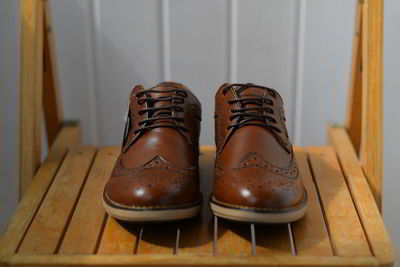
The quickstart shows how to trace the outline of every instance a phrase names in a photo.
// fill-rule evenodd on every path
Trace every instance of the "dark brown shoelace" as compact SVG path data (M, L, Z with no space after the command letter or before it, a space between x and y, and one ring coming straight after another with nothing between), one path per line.
M231 122L236 119L235 123L228 126L228 130L232 128L236 129L241 127L248 126L260 126L268 128L277 132L281 134L281 130L276 126L277 122L273 109L268 106L273 106L273 100L270 99L270 97L276 98L276 94L275 90L267 87L256 85L250 83L244 84L239 83L235 83L228 86L224 88L223 92L224 96L229 90L233 88L238 98L227 101L230 104L234 104L239 103L241 108L231 109L231 112L234 114L229 118ZM250 88L256 88L266 90L268 94L264 94L264 96L252 97L241 96L242 92ZM255 105L251 107L245 107L249 105Z
M138 112L139 115L148 114L147 119L141 120L139 123L139 128L134 131L134 135L139 136L143 134L146 131L156 128L169 128L178 129L187 132L189 131L187 127L181 126L175 122L184 122L184 118L182 117L173 116L173 111L178 112L184 112L184 108L178 105L184 104L185 99L188 95L185 90L177 89L164 90L150 89L142 90L136 94L138 105L146 104L147 107L142 109ZM127 141L129 133L132 127L131 125L130 110L128 113L128 118L125 126L123 142L123 146ZM172 95L155 97L150 95L153 93L170 93ZM155 104L162 101L163 102L167 102L170 104L164 104L156 107ZM133 138L129 144L125 151L130 147L136 138Z

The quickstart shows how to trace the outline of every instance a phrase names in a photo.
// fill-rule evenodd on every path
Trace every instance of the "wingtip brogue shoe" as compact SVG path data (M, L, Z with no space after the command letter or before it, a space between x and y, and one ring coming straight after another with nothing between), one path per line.
M292 146L290 142L285 123L286 120L281 96L273 89L252 84L227 84L221 86L216 94L215 119L215 140L217 149L213 187L213 192L210 198L210 206L212 211L217 216L232 220L240 221L266 223L286 223L300 219L305 213L307 206L307 194L302 183Z
M186 87L180 84L171 82L165 82L147 90L139 85L134 88L130 96L129 110L123 140L122 148L110 178L103 191L103 205L108 213L115 218L127 221L165 221L189 218L197 215L201 205L201 194L199 190L199 169L198 165L200 124L201 116L201 104L191 91Z

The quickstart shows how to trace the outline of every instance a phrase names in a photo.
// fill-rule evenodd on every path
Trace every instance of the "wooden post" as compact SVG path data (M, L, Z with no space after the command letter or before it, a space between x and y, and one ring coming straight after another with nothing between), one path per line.
M40 164L40 131L42 110L43 60L43 2L35 0L24 0L20 2L21 22L21 57L20 106L20 193L21 198L32 180L35 173Z
M379 208L382 209L383 186L383 8L384 0L366 0L362 5L362 68L362 113L361 136L360 150L359 157L364 171L369 183L376 202Z
M349 87L348 110L346 125L350 139L358 155L372 192L379 208L382 209L383 186L383 4L384 0L359 0L357 4L355 29L354 33L353 42L352 68Z

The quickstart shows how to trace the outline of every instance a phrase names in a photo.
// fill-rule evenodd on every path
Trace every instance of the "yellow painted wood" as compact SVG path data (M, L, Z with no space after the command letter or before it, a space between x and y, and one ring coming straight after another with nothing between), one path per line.
M351 145L351 141L344 128L330 128L329 131L330 141L335 149L340 163L354 202L363 226L371 248L374 255L381 259L383 263L393 264L394 258L394 253L390 238L387 232L372 194L355 152Z
M76 146L69 151L52 184L30 226L17 253L49 254L57 252L58 247L68 224L74 208L75 202L79 196L81 188L85 181L86 176L89 170L96 151L94 147L82 146Z
M331 147L310 147L308 150L312 169L325 216L330 236L334 254L340 256L370 256L371 252L360 221L349 192L334 151Z
M15 253L23 237L47 191L57 172L63 161L65 155L69 148L80 142L80 129L79 124L62 128L56 140L50 149L48 156L37 173L34 179L21 200L13 216L10 220L8 228L4 235L0 244L0 259L8 258Z
M305 217L296 222L292 223L293 234L294 238L296 251L297 255L308 255L329 256L333 256L333 252L329 236L326 228L325 223L317 193L308 162L307 152L303 149L295 148L295 153L298 164L301 177L308 194L308 208Z
M362 122L361 131L360 160L378 207L381 209L382 205L383 189L383 92L383 0L368 0L363 2L362 7L363 8L362 15L362 42L363 47L362 52L362 64L363 68L362 77Z
M59 254L94 254L99 237L101 235L102 225L105 219L105 212L102 205L102 194L104 186L110 176L121 148L115 147L107 147L99 149L94 162L89 174L76 208L74 212L59 251Z

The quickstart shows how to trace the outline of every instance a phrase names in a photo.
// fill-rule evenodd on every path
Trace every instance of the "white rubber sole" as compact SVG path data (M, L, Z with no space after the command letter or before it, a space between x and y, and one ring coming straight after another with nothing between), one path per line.
M188 206L180 208L151 209L135 209L128 207L117 207L114 205L108 203L103 196L103 206L106 212L111 216L119 220L133 222L152 222L171 221L191 218L196 216L199 214L201 207L201 201L197 203L192 206Z
M263 211L251 209L231 207L217 201L212 197L210 197L210 207L214 215L218 217L224 218L230 220L243 222L266 223L276 224L279 223L288 223L296 221L302 218L305 214L308 206L307 193L305 192L304 200L300 203L298 207L291 208L287 210L277 211Z

